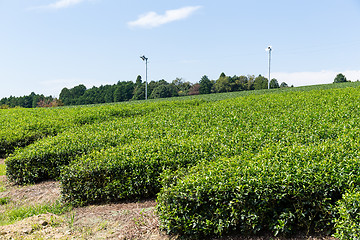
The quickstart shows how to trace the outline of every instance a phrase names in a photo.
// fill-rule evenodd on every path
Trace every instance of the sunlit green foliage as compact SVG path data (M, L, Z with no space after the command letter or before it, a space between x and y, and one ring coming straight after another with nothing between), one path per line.
M344 194L342 199L338 202L337 207L340 216L334 220L336 232L334 236L341 240L360 239L360 193L359 188L348 191Z
M12 145L27 146L23 148L7 148L3 140L4 154L14 152L6 159L7 175L12 181L23 184L54 178L61 179L63 199L74 205L137 199L158 195L158 209L162 227L169 232L199 236L208 235L223 235L233 230L249 233L265 230L278 234L287 234L297 230L318 231L331 231L338 211L333 207L346 191L359 185L360 117L360 92L359 83L344 83L300 88L290 88L181 97L167 101L161 100L123 104L51 109L37 112L20 109L3 110L18 124L8 123L1 114L0 120L9 127L2 127L2 139L11 138ZM37 136L25 143L28 135ZM38 126L25 131L30 126ZM22 121L21 115L28 120Z
M37 215L48 213L58 214L62 214L71 210L70 206L65 205L58 201L54 203L48 203L39 205L32 205L16 207L13 206L10 200L7 200L6 204L10 205L6 209L6 206L4 210L1 214L0 217L0 226L8 225L20 220Z
M155 117L164 119L165 115L172 111L172 108L178 106L179 102L162 102L160 103L124 105L122 107L115 105L104 107L105 106L91 108L95 113L91 112L84 116L78 115L71 120L75 122L72 126L55 136L51 136L42 139L22 149L16 150L11 156L6 159L7 169L7 176L13 181L20 184L33 183L48 179L53 179L58 177L62 166L67 164L77 156L89 153L93 151L130 143L136 140L146 140L153 138L158 138L162 136L162 132L158 132L156 128L150 126L157 123L152 123ZM202 102L194 99L181 103L178 109L182 109L191 108L192 105L200 104ZM143 118L146 113L154 118ZM161 112L161 115L156 114L150 112ZM103 122L98 121L103 120Z
M48 136L54 136L64 131L68 131L72 128L91 124L95 124L114 119L124 118L132 116L143 115L158 109L162 105L152 104L125 104L120 104L78 107L58 108L16 109L1 109L0 120L0 157L3 157L12 152L17 148L26 146L38 140Z
M6 170L5 164L0 164L0 176L5 175L5 168Z

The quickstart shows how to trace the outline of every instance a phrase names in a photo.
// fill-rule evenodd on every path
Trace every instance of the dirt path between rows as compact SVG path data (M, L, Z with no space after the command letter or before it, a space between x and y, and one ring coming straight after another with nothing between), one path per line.
M144 201L90 206L75 209L65 214L60 216L48 213L27 218L10 225L4 226L0 226L0 239L140 239L163 240L177 239L177 236L170 236L159 230L159 225L158 218L155 213L155 208L156 204L155 200L146 200ZM5 191L0 192L0 198L6 197L10 199L10 203L6 205L0 206L0 214L4 213L6 209L37 204L42 204L53 203L61 199L61 187L59 182L53 181L47 181L39 184L26 186L19 186L6 182L6 177L3 175L1 180L5 186ZM284 238L276 238L269 236L265 236L248 238L236 235L218 239L227 240L249 240L286 239ZM333 240L336 238L316 236L297 236L289 239L296 240ZM0 159L0 164L4 163L4 159Z
M57 216L53 214L45 214L31 217L7 226L0 226L0 239L37 239L41 238L48 239L146 239L163 240L171 238L160 232L158 228L158 220L154 213L156 202L152 200L138 202L101 205L77 208L72 211L61 216ZM27 186L18 186L6 183L6 190L0 193L0 198L10 198L9 205L0 206L0 214L10 208L17 208L23 206L27 206L52 203L61 199L61 190L59 182L53 181L49 181L38 184Z

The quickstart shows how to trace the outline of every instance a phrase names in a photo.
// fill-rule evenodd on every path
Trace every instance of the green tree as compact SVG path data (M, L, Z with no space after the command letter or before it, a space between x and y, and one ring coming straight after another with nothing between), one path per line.
M162 84L163 85L160 85L153 90L149 98L153 99L156 98L165 98L170 97L172 96L170 88L166 85Z
M260 75L259 76L255 78L254 83L254 88L255 90L266 89L268 88L268 79Z
M211 88L212 90L213 85L209 78L207 77L209 76L204 75L201 79L199 83L200 84L199 91L200 94L210 94L211 92Z
M241 81L241 77L239 76L234 75L233 77L229 77L230 86L231 88L231 92L238 91L239 91L243 90L241 86Z
M65 105L70 105L72 104L72 100L73 98L71 93L69 89L65 87L65 88L62 89L60 93L59 98L64 104Z
M145 85L143 82L143 84L136 86L136 89L135 87L133 95L132 99L135 100L144 100L145 98Z
M347 82L347 80L345 76L341 73L339 73L336 77L335 76L334 83L338 83Z
M178 76L176 79L172 81L172 85L173 84L178 87L180 88L180 87L183 83L183 82L182 78L178 78Z
M241 91L244 90L248 90L248 77L247 77L243 75L241 76L239 76L237 80L238 81L236 81L239 86L239 89L237 89Z
M247 80L248 78L247 86L247 90L254 90L254 86L255 76L253 75L248 75Z
M39 95L35 95L32 100L32 108L36 108L38 104L38 103L41 99L41 96Z
M139 75L138 74L136 81L135 85L136 84L138 86L142 84L142 77Z
M134 90L136 85L136 82L135 85L132 81L124 82L120 82L120 81L113 87L115 88L114 93L114 102L127 101L131 99L132 99Z
M104 99L106 103L110 103L113 102L114 98L114 92L116 88L110 85L106 85L104 88Z
M135 85L132 81L128 81L125 83L123 83L125 90L126 95L125 100L127 101L131 99L132 99L134 90L135 89Z
M82 96L84 95L86 91L86 87L84 85L80 84L81 85L75 86L76 87L70 89L64 88L62 90L59 96L59 98L65 105L69 105L80 104L83 98Z
M277 80L278 79L273 78L272 80L271 78L270 85L270 89L280 88L279 84Z
M179 92L181 93L182 93L183 96L184 94L183 95L184 92L180 90L180 91L179 90L179 88L173 84L171 83L172 84L168 84L167 87L170 93L170 96L168 97L175 97L179 96Z
M174 96L179 95L183 96L187 95L191 86L191 83L187 81L185 83L182 78L177 78L171 82L173 83L169 84L172 85L174 87L175 87L177 93L175 94L172 95Z
M222 73L221 74L219 78L215 83L213 87L214 87L214 91L218 93L225 92L231 92L230 78L225 75L226 74Z
M70 89L71 95L72 93L73 98L76 98L74 99L81 97L83 94L84 96L85 90L86 92L86 87L82 84L79 85L74 87L75 88Z
M283 81L280 85L280 88L284 88L288 87L288 84L284 82Z

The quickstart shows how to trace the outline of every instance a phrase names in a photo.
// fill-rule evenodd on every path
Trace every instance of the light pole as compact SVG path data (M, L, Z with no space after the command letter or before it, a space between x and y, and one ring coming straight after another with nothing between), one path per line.
M146 65L146 77L145 92L145 100L147 100L147 64L148 58L143 55L144 56L139 57L144 61L145 61Z
M270 46L269 45L266 49L267 52L268 50L269 54L269 65L268 63L269 67L268 74L269 74L268 83L268 89L270 89L270 80L271 82L270 75L271 60L271 55L272 47Z

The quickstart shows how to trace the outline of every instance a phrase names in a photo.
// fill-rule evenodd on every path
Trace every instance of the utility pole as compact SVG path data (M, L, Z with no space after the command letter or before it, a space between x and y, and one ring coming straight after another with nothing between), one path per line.
M146 65L146 77L145 92L145 100L147 100L147 68L148 58L143 55L144 56L139 57L144 61L145 61Z
M271 55L272 47L270 46L269 45L266 49L267 52L268 50L269 54L269 59L268 68L269 66L268 72L269 76L268 81L268 89L270 89L270 83L271 79L270 77L270 73L271 67L270 69L271 65Z

